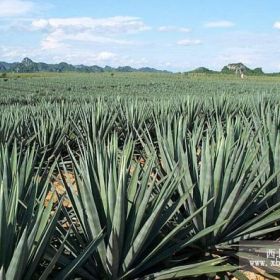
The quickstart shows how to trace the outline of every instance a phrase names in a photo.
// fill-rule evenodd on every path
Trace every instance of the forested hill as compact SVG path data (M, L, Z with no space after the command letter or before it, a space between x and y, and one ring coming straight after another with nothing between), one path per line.
M124 66L115 68L108 66L102 67L95 65L91 66L81 65L74 65L63 62L56 64L49 64L41 62L35 62L30 59L26 57L20 62L9 63L5 62L0 62L0 72L15 72L19 73L40 72L84 72L88 73L93 72L156 72L169 72L167 71L158 70L153 68L147 67L136 69L129 66Z

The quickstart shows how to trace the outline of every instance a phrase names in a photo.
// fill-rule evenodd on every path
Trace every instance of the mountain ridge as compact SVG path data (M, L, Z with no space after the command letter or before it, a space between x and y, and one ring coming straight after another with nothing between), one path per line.
M0 72L32 73L33 72L78 72L88 73L115 72L133 72L156 73L174 73L167 70L160 70L150 67L134 68L130 66L126 66L112 67L107 65L103 67L96 65L89 66L81 64L79 65L75 65L64 62L62 62L55 64L50 64L42 62L35 62L26 56L21 62L13 62L9 63L0 61ZM216 74L223 73L221 74L243 73L246 75L276 75L280 74L280 73L264 73L261 67L251 69L239 61L238 63L232 63L225 66L219 71L215 71L205 67L200 67L193 70L184 72L184 73L189 74Z
M43 72L83 72L87 73L108 72L142 72L165 73L171 73L166 70L159 70L154 68L148 67L134 68L130 66L122 66L116 67L106 66L102 67L97 65L87 66L82 64L78 65L75 65L64 62L62 62L55 64L50 64L42 62L35 62L26 56L21 62L15 62L9 63L0 61L0 72L13 72L20 73Z

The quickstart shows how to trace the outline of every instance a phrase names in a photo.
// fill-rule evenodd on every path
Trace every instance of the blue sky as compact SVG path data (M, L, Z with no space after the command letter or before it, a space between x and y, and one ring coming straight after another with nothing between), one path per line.
M155 0L104 0L100 1L90 0L69 1L63 0L0 0L0 60L9 61L18 61L27 56L36 61L42 61L53 63L64 61L75 64L120 66L129 65L136 67L148 66L176 71L183 71L202 66L218 69L229 63L242 62L251 67L262 67L266 72L280 71L280 0L237 0L233 1L211 0L167 0L163 1Z

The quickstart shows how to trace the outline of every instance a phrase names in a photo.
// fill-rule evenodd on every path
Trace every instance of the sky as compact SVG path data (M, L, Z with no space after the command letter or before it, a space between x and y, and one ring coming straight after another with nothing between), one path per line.
M203 66L219 71L225 64L241 62L252 68L261 67L267 72L280 71L280 0L237 0L233 1L217 0L154 0L81 0L77 1L57 0L0 0L0 61L21 61L24 57L28 57L35 61L41 61L49 63L58 63L62 61L74 64L122 66L129 65L137 68L146 66L175 71L185 71Z

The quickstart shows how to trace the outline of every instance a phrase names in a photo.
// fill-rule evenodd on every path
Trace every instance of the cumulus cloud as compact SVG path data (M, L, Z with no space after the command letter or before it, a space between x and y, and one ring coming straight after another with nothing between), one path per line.
M112 45L112 44L117 45L132 45L135 43L132 41L126 40L113 37L108 37L96 35L88 31L81 32L77 33L69 33L59 29L54 31L49 34L42 40L41 44L42 48L46 50L49 49L53 49L64 48L68 45L70 44L82 42L83 43L89 43L99 45L109 44Z
M106 61L111 60L117 57L117 55L116 54L111 52L104 51L99 53L98 53L96 57L97 60Z
M222 21L215 21L207 22L204 26L207 28L229 28L235 26L235 23L234 23L230 21L224 20L220 20Z
M274 28L279 29L280 31L280 21L274 23Z
M13 17L22 15L27 14L27 13L32 11L34 7L34 3L30 1L18 0L0 0L0 17Z
M178 32L187 33L191 31L191 29L186 27L182 27L170 26L160 26L158 29L159 32Z
M59 40L56 36L58 36L59 32L57 32L53 34L49 36L48 36L42 40L41 44L41 48L44 50L57 49L62 49L66 47L67 45Z
M82 63L90 65L91 64L100 64L98 65L112 64L119 59L118 55L112 52L106 51L94 52L90 52L86 51L82 52L78 50L70 52L66 54L57 54L57 58L56 56L57 61L67 61L70 63L78 64Z
M198 45L202 44L202 41L198 39L185 39L177 41L177 45L184 46L191 46Z
M133 41L121 38L124 36L144 31L151 29L138 17L120 16L115 17L103 18L79 17L73 18L62 18L40 19L35 20L31 23L34 30L41 31L46 34L44 39L42 40L41 45L43 49L52 49L65 47L69 42L78 42L100 44L107 44L130 45L135 43Z
M135 33L143 31L150 29L141 19L137 17L121 16L115 16L117 17L101 18L82 17L64 18L38 19L33 21L32 25L35 29L42 30L50 30L50 31L59 29L70 30L73 32L77 31L81 31L90 30L96 33L109 33L113 34L122 33Z

